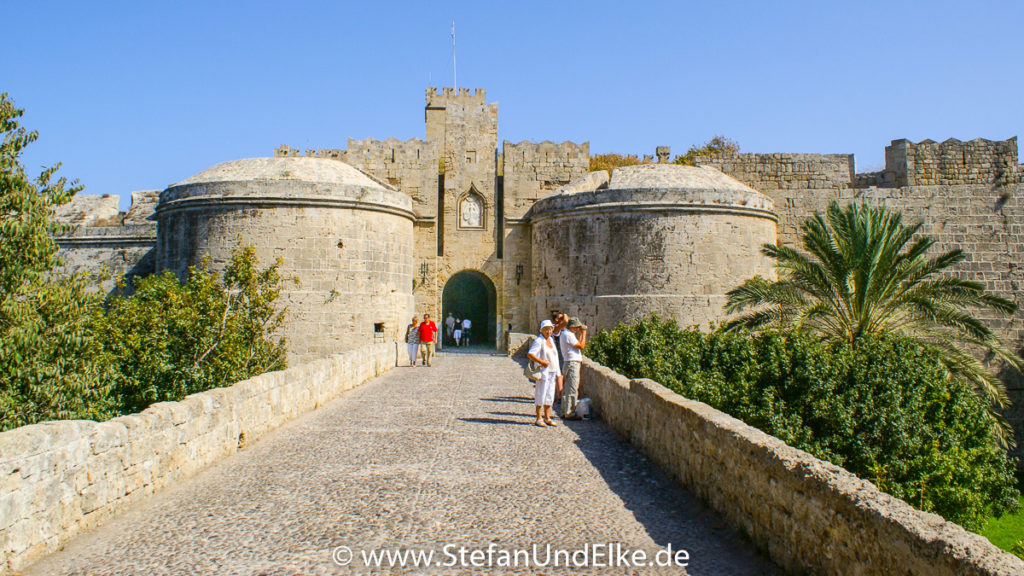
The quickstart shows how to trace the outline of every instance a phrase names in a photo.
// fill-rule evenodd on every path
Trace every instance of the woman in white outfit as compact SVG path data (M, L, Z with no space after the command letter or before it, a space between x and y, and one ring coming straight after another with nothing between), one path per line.
M418 327L419 323L417 317L413 317L411 324L407 327L406 340L410 362L410 366L415 366L420 341Z
M556 347L551 337L554 327L553 323L549 320L544 320L541 324L541 333L534 341L529 349L528 356L530 360L543 368L542 377L536 384L535 393L536 425L541 427L556 426L551 417L551 409L554 397L556 377L560 374L560 369Z

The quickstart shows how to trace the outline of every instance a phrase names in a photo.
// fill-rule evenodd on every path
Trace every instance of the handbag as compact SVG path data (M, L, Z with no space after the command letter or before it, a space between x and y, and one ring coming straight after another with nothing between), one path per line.
M540 381L543 375L544 367L541 367L531 360L530 359L524 367L524 375L530 380L534 382Z

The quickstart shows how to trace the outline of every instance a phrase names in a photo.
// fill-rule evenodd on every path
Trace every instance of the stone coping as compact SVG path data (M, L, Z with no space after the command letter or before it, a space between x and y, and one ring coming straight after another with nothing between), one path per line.
M142 412L98 423L91 421L53 421L26 426L0 433L0 575L10 574L42 555L53 551L81 531L94 528L135 501L184 478L250 443L269 431L395 366L398 349L394 342L372 344L285 370L263 374L229 386L191 395L181 401L156 403Z
M628 188L624 189L609 189L553 195L537 201L526 216L531 223L554 217L608 212L613 213L647 211L668 216L683 213L728 213L777 220L771 198L753 190L735 190L663 188Z
M261 181L246 180L174 185L162 193L155 211L157 218L179 210L197 209L208 210L220 207L256 207L297 206L382 211L415 220L411 197L401 193L374 186L281 180L267 180Z
M583 361L582 388L592 400L598 416L743 532L776 563L792 574L865 575L888 575L899 574L1017 576L1024 574L1024 561L995 547L986 539L938 516L916 509L844 469L810 455L705 404L684 398L650 379L631 380L587 358Z
M59 247L117 246L155 246L157 241L156 235L123 236L103 235L95 236L77 236L55 237L54 239Z

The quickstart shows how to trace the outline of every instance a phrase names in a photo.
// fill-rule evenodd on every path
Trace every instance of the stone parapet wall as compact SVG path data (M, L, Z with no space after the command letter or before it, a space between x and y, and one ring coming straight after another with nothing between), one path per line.
M80 226L110 225L119 223L119 197L111 194L98 195L86 194L76 194L67 203L55 207L53 213L53 220L75 227Z
M850 186L855 174L853 154L845 154L741 153L706 156L698 157L695 162L699 166L707 166L712 167L762 192L777 189L809 189L813 190L843 188Z
M508 332L506 338L508 356L514 358L525 358L530 346L538 334L515 332Z
M1024 575L1024 563L975 534L936 515L919 511L841 468L814 457L702 403L689 400L650 380L631 380L586 358L581 380L600 418L707 503L786 571L793 574L860 575L925 574L934 576L955 575Z
M0 575L11 574L41 555L54 551L80 531L91 529L145 496L185 478L251 442L267 432L395 366L397 350L394 342L370 345L282 371L264 374L233 385L192 395L179 402L158 402L142 412L99 423L90 421L60 421L35 424L0 433Z

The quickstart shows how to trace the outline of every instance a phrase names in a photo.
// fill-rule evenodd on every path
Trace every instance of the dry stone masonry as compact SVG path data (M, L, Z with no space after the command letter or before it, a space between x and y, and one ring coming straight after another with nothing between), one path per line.
M586 358L583 365L583 381L603 421L613 428L750 538L753 543L789 574L850 575L1008 576L1024 574L1024 561L996 548L988 540L934 514L919 511L839 467L816 458L704 404L687 399L648 379L631 380Z
M60 421L35 424L0 433L0 574L10 574L44 553L54 552L75 534L95 527L140 499L189 476L301 414L395 366L396 344L380 342L282 371L263 374L226 388L218 388L189 396L182 401L157 403L138 414L119 417L102 423L87 421Z

